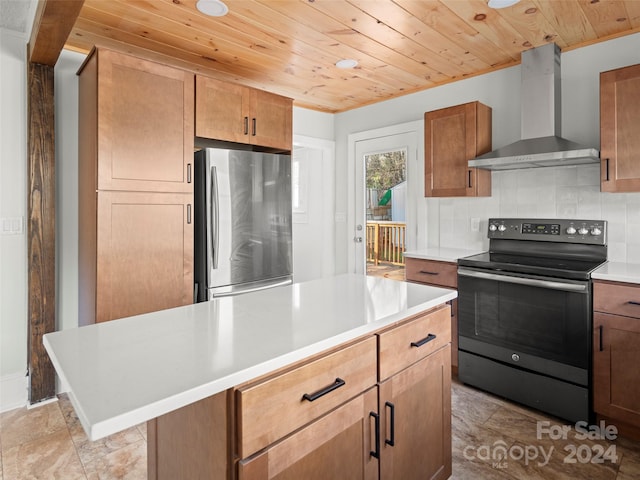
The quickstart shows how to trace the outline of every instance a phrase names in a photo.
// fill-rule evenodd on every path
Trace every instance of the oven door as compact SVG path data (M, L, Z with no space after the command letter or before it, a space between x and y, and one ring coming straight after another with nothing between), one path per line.
M589 281L568 280L462 267L458 268L458 299L459 349L521 368L587 386L589 379L591 324L591 286Z

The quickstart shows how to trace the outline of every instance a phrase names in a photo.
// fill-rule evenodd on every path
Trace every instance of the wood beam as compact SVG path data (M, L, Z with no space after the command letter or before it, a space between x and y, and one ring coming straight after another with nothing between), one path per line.
M56 63L74 25L85 0L39 0L32 29L30 41L29 62L52 66Z
M28 313L29 324L28 341L30 385L29 394L29 402L33 404L55 396L55 372L42 341L43 334L55 331L56 299L55 294L55 182L54 89L54 66L29 63L28 70L28 206Z

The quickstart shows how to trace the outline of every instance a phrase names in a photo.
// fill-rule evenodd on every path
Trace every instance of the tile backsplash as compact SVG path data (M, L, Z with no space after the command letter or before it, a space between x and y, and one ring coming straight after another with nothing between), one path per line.
M483 198L427 198L427 237L429 246L476 249L483 250L488 248L487 229L487 219L491 217L510 217L600 219L608 221L608 258L612 261L640 263L640 193L600 193L600 164L578 166L556 167L492 172L492 196ZM479 230L473 231L474 219L479 219Z

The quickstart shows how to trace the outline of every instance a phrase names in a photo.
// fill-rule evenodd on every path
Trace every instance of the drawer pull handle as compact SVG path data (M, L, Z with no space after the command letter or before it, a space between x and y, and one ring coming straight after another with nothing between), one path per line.
M311 394L305 393L302 398L307 401L312 402L325 395L345 385L347 383L343 379L337 378L334 383L316 392Z
M628 301L627 303L631 305L640 306L640 302L632 301Z
M420 347L433 340L437 338L435 334L428 334L428 336L416 342L411 342L411 347Z
M427 275L439 275L439 272L434 272L430 271L420 270L419 273Z
M395 446L395 405L387 400L385 403L385 408L390 408L390 439L385 439L385 444L391 446Z
M376 449L370 452L370 456L379 459L380 457L380 419L379 414L374 412L370 412L370 417L374 417L375 439L374 444Z

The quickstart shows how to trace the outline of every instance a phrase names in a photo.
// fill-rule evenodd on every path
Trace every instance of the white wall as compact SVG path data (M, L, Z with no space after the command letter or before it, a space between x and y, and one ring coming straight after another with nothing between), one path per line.
M56 233L57 291L57 330L78 327L78 85L76 73L86 56L75 52L63 51L55 67L55 93L56 165L57 187L56 193L57 201Z
M27 397L27 274L26 214L27 210L26 133L26 35L0 29L0 216L4 219L22 219L23 225L22 233L12 234L0 234L0 412L25 404Z
M409 229L407 233L417 231L416 249L439 245L474 248L486 248L486 219L491 216L520 216L585 217L602 218L610 221L610 259L640 263L640 212L640 194L608 194L599 192L597 168L587 166L502 172L492 173L493 192L491 198L473 198L424 199L422 191L408 191L408 202L417 202L418 221L417 230ZM477 100L493 108L493 147L497 148L520 139L520 67L516 66L336 115L336 212L348 210L349 186L345 180L348 176L348 134L421 119L426 111ZM599 72L640 62L640 33L562 53L562 133L565 138L599 148ZM347 245L350 228L346 225L335 234L344 241L337 243L343 249L337 251L337 271L346 271ZM424 175L424 165L420 159L418 165L408 166L408 170ZM478 233L470 230L471 218L482 219Z
M297 107L293 108L293 131L294 135L298 135L315 138L330 140L334 141L334 115L332 114L314 111Z

